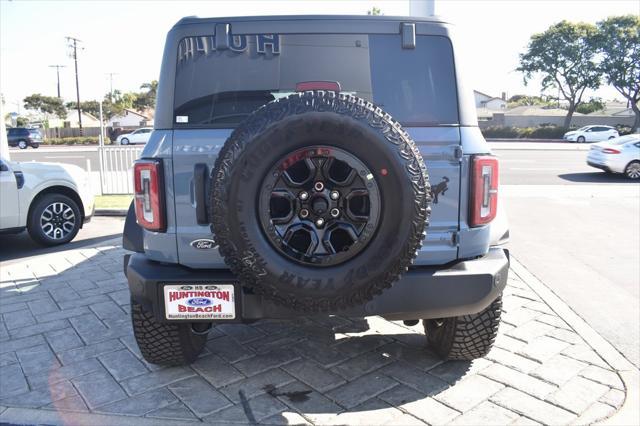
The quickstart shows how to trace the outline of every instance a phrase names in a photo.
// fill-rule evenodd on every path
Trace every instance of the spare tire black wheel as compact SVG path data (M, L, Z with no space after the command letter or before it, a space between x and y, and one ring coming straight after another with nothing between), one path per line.
M294 309L310 311L335 311L364 303L392 285L411 264L421 246L430 213L430 189L426 167L414 142L395 120L371 103L354 96L318 91L297 94L269 103L252 114L233 132L220 152L212 174L211 209L212 230L222 256L241 282L256 292Z

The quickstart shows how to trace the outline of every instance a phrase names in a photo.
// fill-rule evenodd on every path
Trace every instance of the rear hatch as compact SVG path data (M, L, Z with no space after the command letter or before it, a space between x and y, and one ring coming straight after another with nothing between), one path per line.
M219 151L235 127L254 110L271 101L295 92L297 83L315 81L339 82L342 92L353 94L377 104L402 124L416 142L426 162L433 191L434 201L427 237L416 262L423 265L444 264L457 258L456 234L459 228L460 188L460 139L457 94L453 50L449 37L438 35L415 35L415 45L407 47L406 38L399 34L293 34L282 32L275 34L264 33L235 35L229 34L186 36L179 41L175 59L175 79L173 141L173 181L179 262L190 267L203 268L226 267L215 249L203 250L195 241L212 237L209 225L197 222L197 183L193 172L198 164L210 172Z

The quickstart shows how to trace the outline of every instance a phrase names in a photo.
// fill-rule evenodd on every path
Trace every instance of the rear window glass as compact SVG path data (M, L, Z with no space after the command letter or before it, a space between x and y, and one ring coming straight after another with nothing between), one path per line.
M308 34L288 34L284 35L255 35L231 36L228 41L229 49L217 49L215 36L186 37L179 42L174 99L175 127L233 128L257 108L275 99L294 93L297 83L313 81L339 82L342 93L350 93L373 102L406 126L426 126L458 123L457 96L452 48L448 38L437 36L417 36L415 49L402 49L400 35Z

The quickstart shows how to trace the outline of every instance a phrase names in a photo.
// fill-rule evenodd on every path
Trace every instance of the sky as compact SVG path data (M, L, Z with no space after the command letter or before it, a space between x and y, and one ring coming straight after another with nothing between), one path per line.
M5 111L17 111L23 98L33 93L56 96L56 71L48 65L58 64L65 65L60 71L61 92L65 101L75 100L75 74L65 36L72 36L82 40L78 63L81 100L101 99L110 89L109 73L113 73L113 88L123 91L138 91L141 84L158 78L165 34L181 17L193 15L204 17L258 15L317 14L364 14L375 5L386 15L409 15L409 0L347 0L175 1L109 1L87 0L70 1L0 0L0 90L5 100ZM524 86L521 73L514 71L518 64L518 55L523 52L532 34L543 31L551 25L564 19L594 23L611 15L640 14L640 0L435 0L436 14L455 24L461 48L465 54L471 88L494 96L520 94L539 95L540 89L539 80ZM613 100L617 93L612 87L604 87L591 95Z

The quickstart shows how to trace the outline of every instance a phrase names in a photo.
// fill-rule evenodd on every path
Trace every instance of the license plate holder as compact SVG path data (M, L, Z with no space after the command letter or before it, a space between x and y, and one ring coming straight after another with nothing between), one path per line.
M236 317L235 284L206 283L188 283L183 284L166 284L163 288L165 319L173 321L193 321L228 320L234 320Z

